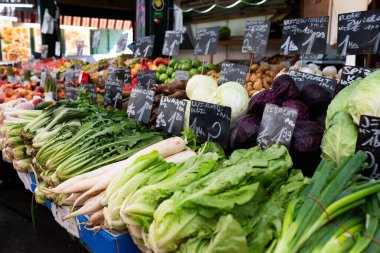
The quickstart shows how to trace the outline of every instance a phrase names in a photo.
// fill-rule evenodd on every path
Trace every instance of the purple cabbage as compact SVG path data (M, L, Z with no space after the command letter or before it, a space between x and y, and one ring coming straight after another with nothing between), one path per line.
M307 106L303 103L297 100L295 100L291 99L291 100L284 101L282 104L282 107L286 107L298 110L297 120L308 120L309 118L309 110Z
M320 126L318 123L311 121L303 121L297 120L294 130L291 144L290 149L290 153L293 159L294 167L298 169L302 169L305 175L310 176L314 173L315 168L317 167L320 162L321 151L320 147L324 131L324 127Z
M263 114L266 104L269 103L279 105L281 104L281 101L278 96L276 92L272 89L268 89L258 93L258 94L253 96L250 101L248 111L248 113L253 114L255 114L261 118Z
M300 100L309 108L311 115L315 116L326 112L327 108L330 103L332 99L332 97L330 93L325 89L321 87L317 84L309 84L302 89L301 94L301 98Z
M274 79L273 83L272 84L272 89L276 91L278 95L279 98L283 100L295 99L299 98L300 94L300 90L299 89L296 85L292 77L288 75L284 74L283 74Z
M326 118L326 113L323 113L323 114L313 117L312 120L313 121L317 123L325 128Z
M231 131L230 140L230 148L233 149L248 148L252 147L256 145L256 141L261 121L261 119L255 115L246 115L237 120L237 121Z

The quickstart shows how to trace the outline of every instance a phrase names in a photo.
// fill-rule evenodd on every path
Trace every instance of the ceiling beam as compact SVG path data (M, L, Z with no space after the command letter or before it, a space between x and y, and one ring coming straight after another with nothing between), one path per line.
M79 0L81 1L75 0L58 0L58 5L68 5L81 7L85 8L86 7L96 8L107 9L112 9L120 11L130 11L135 10L136 6L136 1L132 0Z

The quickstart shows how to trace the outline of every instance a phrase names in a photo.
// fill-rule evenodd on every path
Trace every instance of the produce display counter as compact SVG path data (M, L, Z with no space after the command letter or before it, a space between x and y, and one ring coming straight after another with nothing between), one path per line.
M54 217L58 224L65 228L70 234L78 238L94 253L116 253L123 252L134 253L140 252L128 233L115 233L105 229L101 229L98 231L92 231L85 227L84 223L88 221L88 216L81 215L74 219L62 221L63 217L68 214L70 208L66 207L62 208L58 206L50 201L46 201L45 205L51 210ZM33 173L28 173L16 172L23 183L26 189L32 192L36 189L36 181Z

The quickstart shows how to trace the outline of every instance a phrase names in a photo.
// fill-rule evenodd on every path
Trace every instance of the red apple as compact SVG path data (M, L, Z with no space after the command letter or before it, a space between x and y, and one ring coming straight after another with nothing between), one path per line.
M35 92L38 93L44 93L44 89L42 87L38 86L37 88L36 86Z
M157 57L153 62L154 65L158 66L163 63L163 60L165 60L161 57Z
M166 58L164 58L163 62L167 67L169 64L170 60L167 56Z
M149 66L149 70L156 70L159 68L157 66L152 64L152 65Z
M140 69L141 70L149 70L149 69L146 65L142 65Z

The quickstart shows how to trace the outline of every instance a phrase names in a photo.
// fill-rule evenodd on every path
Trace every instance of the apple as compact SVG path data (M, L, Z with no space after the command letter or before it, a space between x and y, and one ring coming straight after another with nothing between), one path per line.
M147 66L143 65L142 65L140 69L141 70L149 70L149 68Z
M164 63L167 67L169 65L170 59L167 57L163 59L163 65Z
M136 63L133 68L134 69L138 70L136 71L140 70L141 66L141 64L140 63Z
M131 77L137 77L137 72L138 70L133 68L132 70L131 68Z
M27 95L27 90L23 89L24 88L19 88L18 91L19 94L24 97L25 96Z
M156 70L159 68L155 65L153 64L149 66L149 70Z
M159 66L161 64L163 64L164 59L161 57L157 57L153 62L154 65Z

